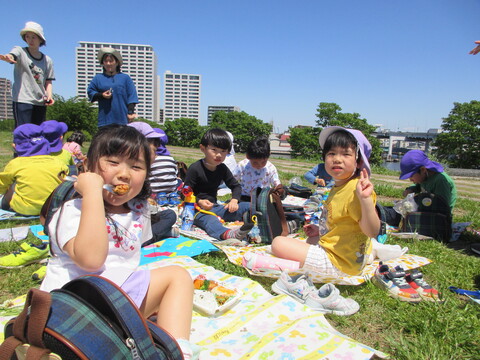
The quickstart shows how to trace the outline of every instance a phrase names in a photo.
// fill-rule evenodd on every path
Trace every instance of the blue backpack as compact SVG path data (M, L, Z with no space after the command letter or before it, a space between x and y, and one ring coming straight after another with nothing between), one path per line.
M0 359L16 359L15 354L26 350L26 358L36 358L53 353L64 359L136 359L181 360L183 356L175 339L154 323L145 319L126 294L115 284L100 276L88 275L73 280L50 293L35 289L30 289L22 313L16 318L9 321L5 327L5 340L0 347Z

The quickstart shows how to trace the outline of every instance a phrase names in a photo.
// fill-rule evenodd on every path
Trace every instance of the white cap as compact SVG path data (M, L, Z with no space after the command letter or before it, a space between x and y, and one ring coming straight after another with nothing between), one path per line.
M20 36L21 34L22 39L24 39L24 35L28 32L33 32L43 40L43 45L47 44L46 43L46 40L44 34L43 27L39 24L35 22L31 21L27 21L25 25L25 28L20 31Z

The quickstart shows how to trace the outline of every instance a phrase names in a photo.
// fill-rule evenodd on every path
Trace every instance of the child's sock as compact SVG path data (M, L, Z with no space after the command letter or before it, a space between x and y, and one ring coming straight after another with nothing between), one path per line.
M234 229L230 229L224 232L221 236L222 240L230 239L234 239L243 240L250 231L252 228L254 224L252 223L247 223L245 222L240 228Z

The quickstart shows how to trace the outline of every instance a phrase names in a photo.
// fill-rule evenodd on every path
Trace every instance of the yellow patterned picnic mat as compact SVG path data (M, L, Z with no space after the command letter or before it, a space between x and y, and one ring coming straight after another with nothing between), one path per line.
M169 265L179 265L187 269L193 278L204 273L207 278L221 282L243 294L238 302L229 310L216 316L206 317L194 311L191 336L190 340L204 348L200 355L200 360L273 359L295 360L302 359L370 359L374 353L383 356L385 355L336 331L322 314L305 306L285 295L273 296L258 283L250 279L230 275L200 263L188 257L176 257L145 265L149 269Z
M338 278L324 275L310 271L308 271L315 283L332 283L340 285L358 285L362 284L367 280L373 277L375 270L378 266L379 262L375 261L371 264L366 266L361 276L351 276ZM242 259L245 253L252 252L274 257L269 252L270 246L254 247L238 247L217 245L227 256L230 261L237 265L242 266ZM406 270L420 267L430 263L432 260L420 256L409 254L405 254L395 259L383 262L393 267L400 265ZM252 275L276 278L279 276L271 273L256 273L246 268L246 269ZM293 275L307 272L307 270L300 269L296 272L289 273Z

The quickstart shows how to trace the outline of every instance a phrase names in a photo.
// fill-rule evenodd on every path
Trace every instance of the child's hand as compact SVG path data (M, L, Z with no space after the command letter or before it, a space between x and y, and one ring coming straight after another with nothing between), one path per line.
M226 204L224 208L228 210L231 213L237 211L239 207L238 204L238 200L234 199L230 199L232 200L227 204Z
M75 189L80 195L85 196L97 192L100 194L102 194L104 182L103 178L98 174L91 172L87 172L79 174L77 180L74 184Z
M202 200L198 200L197 203L203 210L207 210L208 211L212 209L214 204L207 199L200 199Z
M321 178L316 178L315 182L317 182L315 183L321 187L325 187L326 185L325 180Z
M106 99L110 99L112 97L112 93L111 90L108 90L102 93L102 97Z
M370 197L372 195L373 191L373 184L370 182L367 170L363 169L360 173L360 176L356 189L357 194L360 199L366 199Z
M308 238L309 237L318 237L319 235L319 229L318 225L314 224L307 224L309 225L304 225L303 230L304 228L304 231Z

